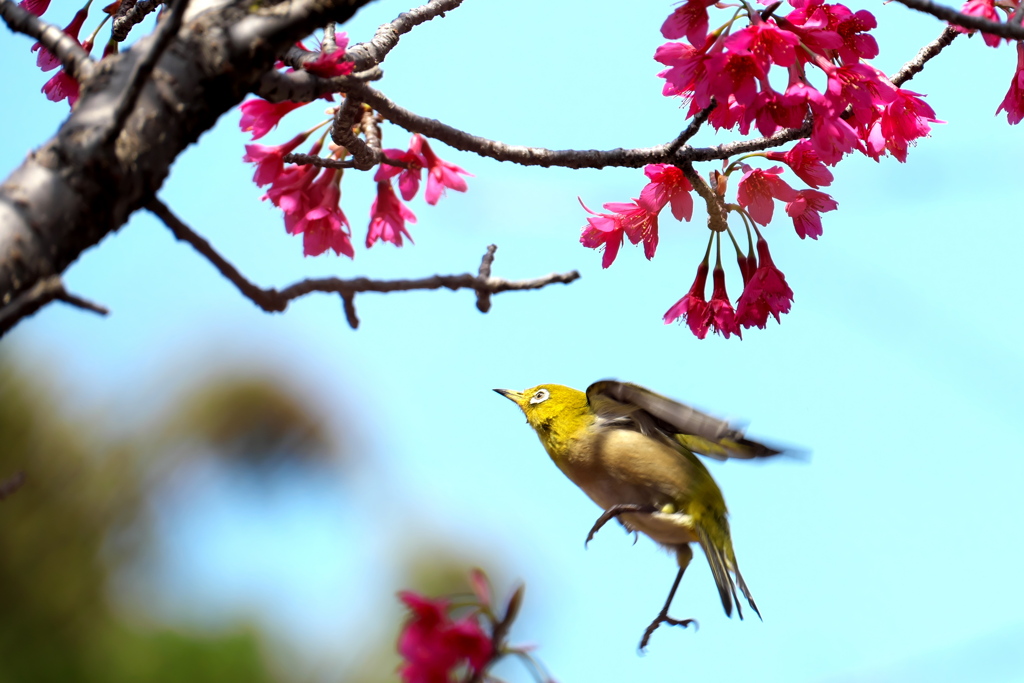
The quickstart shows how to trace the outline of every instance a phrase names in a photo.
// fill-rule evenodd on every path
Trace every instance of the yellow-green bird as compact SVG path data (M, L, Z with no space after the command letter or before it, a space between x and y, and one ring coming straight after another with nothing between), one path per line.
M660 623L687 626L694 620L669 618L668 609L692 556L691 543L699 543L709 562L726 614L731 616L733 602L742 620L737 588L742 592L751 608L761 616L739 570L730 535L726 505L720 489L695 453L719 459L734 458L746 459L777 455L779 450L745 438L743 432L728 423L634 384L608 380L593 383L585 392L555 384L537 386L522 392L500 389L494 390L519 405L555 465L605 511L591 529L587 542L609 520L616 517L631 531L642 532L677 555L679 570L662 610L646 630L639 647L642 651Z

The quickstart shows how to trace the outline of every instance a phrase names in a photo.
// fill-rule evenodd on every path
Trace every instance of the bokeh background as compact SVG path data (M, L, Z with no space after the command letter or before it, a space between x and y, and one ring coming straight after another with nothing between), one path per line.
M503 593L525 580L527 599L511 640L531 643L558 681L695 680L830 683L1024 681L1024 598L1016 585L1024 570L1021 352L1019 177L1022 131L993 116L1014 72L1015 52L962 37L910 83L945 121L901 163L853 157L840 164L822 239L799 241L783 215L765 233L796 294L792 314L741 340L697 339L660 316L689 286L706 241L702 216L689 225L665 220L655 260L628 246L609 270L577 241L584 217L577 195L592 206L636 196L646 179L636 170L573 171L505 165L434 145L439 154L475 174L465 195L450 193L436 208L415 201L414 246L359 249L356 258L308 258L251 181L235 111L179 158L159 196L256 283L279 287L312 275L408 277L475 271L487 243L499 244L494 274L515 279L579 268L582 280L536 292L501 294L488 316L477 313L472 292L369 294L356 299L363 326L350 331L336 296L307 296L280 316L261 313L187 246L144 212L68 269L68 287L113 309L106 319L55 304L18 326L0 345L0 478L25 469L26 485L0 506L0 681L393 681L400 589L459 591L467 568L482 565ZM523 2L472 2L406 35L387 60L380 88L401 105L481 135L513 143L564 148L644 147L671 139L684 123L676 102L662 98L653 53L669 3ZM726 619L704 561L692 564L672 613L701 620L700 632L659 629L645 657L635 647L674 576L674 561L645 538L635 545L611 526L584 552L583 537L599 511L551 465L516 408L489 389L557 382L579 387L606 376L630 380L749 424L750 434L811 449L810 461L710 464L730 503L737 552L765 621ZM28 38L3 33L0 49L6 68L0 167L7 170L53 133L68 111L43 99ZM879 67L891 74L943 26L898 4L854 3L878 16ZM353 172L344 183L344 207L362 239L374 187ZM380 0L345 27L355 42L409 7L400 0ZM261 142L275 144L317 121L309 106ZM404 147L408 134L386 127L385 146ZM60 0L47 15L68 19L78 7ZM531 678L511 664L497 673L514 682Z

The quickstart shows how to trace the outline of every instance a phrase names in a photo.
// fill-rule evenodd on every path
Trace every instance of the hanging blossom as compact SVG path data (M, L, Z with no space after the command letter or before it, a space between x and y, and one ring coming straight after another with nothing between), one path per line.
M1008 92L996 111L996 116L1002 111L1006 112L1008 122L1012 125L1018 124L1024 117L1024 43L1017 42L1017 65Z
M307 104L298 102L286 101L275 103L259 98L244 101L240 107L242 113L240 127L243 132L251 132L253 140L261 138L279 125L282 118L287 114Z
M354 257L350 224L340 205L343 170L310 165L285 164L284 158L295 150L326 121L280 145L246 144L243 160L256 165L253 181L260 187L269 186L263 198L282 210L286 231L290 234L303 234L303 251L306 256L315 256L331 251L339 255ZM423 137L417 134L412 137L408 150L387 149L382 152L389 161L379 165L374 176L378 194L372 205L365 243L367 248L382 240L399 247L412 238L406 225L416 222L416 216L396 194L392 183L396 178L402 198L409 202L418 193L422 169L428 169L427 199L435 203L445 187L466 192L466 182L459 174L470 175L462 169L437 157ZM240 127L260 137L277 125L283 115L301 105L287 102L276 105L257 98L244 104ZM325 133L313 145L307 155L318 156L325 140ZM332 146L332 158L342 159L348 153L343 147Z
M475 568L470 574L469 582L475 598L468 602L462 597L462 607L455 607L449 599L431 598L409 591L400 591L399 596L408 612L398 638L397 649L402 659L397 671L403 683L451 683L472 679L491 680L486 671L507 653L531 662L536 673L543 673L543 667L529 653L530 648L505 644L504 638L516 617L522 602L524 587L520 586L512 594L501 610L494 604L490 582L481 570Z
M346 50L349 43L347 33L342 32L335 35L336 48L331 51L324 51L321 44L321 50L316 59L302 63L303 70L323 78L328 78L352 74L355 64L346 60Z
M749 14L750 25L741 28L737 21L729 21L716 31L708 34L708 9L712 3L690 0L678 7L663 25L663 35L670 39L686 36L690 43L666 42L655 51L655 60L667 67L658 74L665 80L663 95L684 98L688 117L708 107L714 97L717 103L708 120L716 129L735 128L745 135L753 124L766 137L782 129L799 127L809 114L813 115L813 129L810 142L820 161L832 166L847 154L858 150L876 158L882 152L902 157L907 143L928 134L934 115L916 106L887 114L903 118L898 127L911 133L897 145L868 148L871 125L900 92L880 71L863 61L878 56L878 44L869 32L877 26L872 14L864 10L854 12L842 4L795 1L792 13L763 20L756 11ZM828 86L824 92L817 90L805 74L810 66L824 72ZM771 86L771 71L784 70L789 84L781 93Z

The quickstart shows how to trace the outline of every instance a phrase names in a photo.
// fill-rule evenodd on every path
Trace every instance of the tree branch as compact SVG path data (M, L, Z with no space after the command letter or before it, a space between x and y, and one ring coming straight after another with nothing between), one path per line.
M946 47L950 45L959 33L952 26L946 26L938 38L922 48L914 58L906 63L899 71L890 77L893 84L900 87L915 75L923 70L926 62L936 56Z
M430 0L426 4L401 14L393 21L380 26L371 40L351 47L346 51L346 59L356 64L356 71L361 71L380 64L391 50L396 46L401 35L407 33L416 26L432 19L460 6L463 0Z
M60 276L54 275L37 282L33 287L17 296L8 304L0 309L0 338L21 320L34 314L44 306L52 301L59 300L79 308L97 313L104 316L109 314L109 310L105 307L73 294L67 291Z
M708 217L708 226L710 230L721 233L727 231L727 221L726 210L722 198L716 194L714 190L701 175L697 173L690 162L684 162L680 167L684 175L697 193L705 201Z
M314 292L336 293L341 297L348 322L354 330L359 323L354 304L355 295L359 293L447 289L472 289L478 293L478 309L487 312L481 305L481 297L487 296L489 309L489 296L501 292L539 289L555 283L567 284L579 278L579 272L555 273L533 279L513 281L491 277L489 271L496 247L491 245L483 257L479 274L439 275L417 279L387 280L374 280L363 277L350 279L330 278L307 279L293 284L281 290L260 288L249 281L202 237L192 230L178 218L159 200L154 199L147 204L146 208L160 218L179 240L187 242L214 265L220 273L235 285L241 293L266 312L283 312L292 300Z
M159 59L180 30L188 0L170 0L172 4L169 14L160 21L154 33L152 41L143 57L135 63L129 77L127 86L117 104L108 128L100 136L99 145L104 146L113 141L120 133L128 116L133 109L143 88Z
M978 30L1011 40L1024 40L1024 28L1018 24L993 21L977 16L965 14L950 7L935 3L930 0L896 0L907 7L933 16L968 29Z
M159 0L122 0L122 4L112 23L112 37L117 42L123 42L133 27L139 23L166 0Z
M0 15L10 30L32 37L57 58L70 76L80 81L88 79L94 71L95 63L75 39L56 26L46 22L20 7L11 0L0 0Z

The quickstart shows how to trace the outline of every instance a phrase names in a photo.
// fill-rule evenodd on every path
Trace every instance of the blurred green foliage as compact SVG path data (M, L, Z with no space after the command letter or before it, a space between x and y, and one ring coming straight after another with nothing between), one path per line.
M125 417L108 407L105 413L73 418L60 402L65 398L45 385L45 379L18 369L12 358L0 354L0 683L176 683L293 681L304 677L267 663L263 635L254 623L238 623L233 630L209 633L160 624L160 615L145 613L146 605L134 605L130 617L110 599L117 575L127 567L146 569L147 543L152 543L151 500L168 475L198 457L214 457L263 477L274 477L280 464L315 468L318 473L345 477L349 443L338 443L334 435L349 432L334 414L328 429L321 414L300 398L303 392L261 371L208 375L165 411L165 415L133 432L117 422ZM431 596L468 593L467 568L482 561L479 550L468 551L455 539L428 538L411 532L393 559L400 569L401 586ZM364 645L343 671L319 672L315 680L344 680L348 683L394 682L398 662L394 639L401 625L398 618L379 641ZM380 607L380 614L390 621L399 609L397 601Z
M274 681L263 660L259 638L251 629L213 636L133 625L113 609L106 595L113 568L130 559L142 540L132 533L132 522L141 515L146 493L144 466L138 449L129 442L110 442L97 433L95 423L71 421L41 385L18 373L5 358L0 363L0 481L24 472L23 485L0 502L0 683L139 682Z

